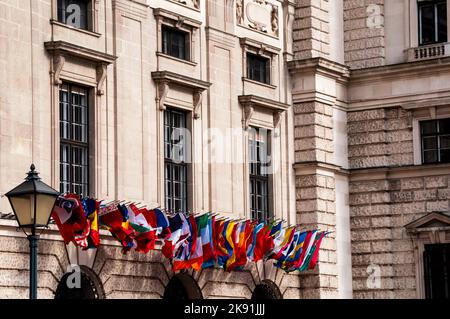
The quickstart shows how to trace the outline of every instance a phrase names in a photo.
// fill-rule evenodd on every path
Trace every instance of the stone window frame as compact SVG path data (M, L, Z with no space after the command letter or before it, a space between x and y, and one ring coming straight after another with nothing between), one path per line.
M240 38L240 42L242 49L242 80L256 84L273 89L277 88L279 84L278 79L275 75L278 74L277 65L276 61L279 61L279 57L280 49L254 40L249 38ZM268 59L269 63L269 83L260 82L248 78L247 73L247 55L248 53L256 55Z
M407 14L409 30L407 30L408 34L408 39L407 43L409 44L409 48L415 48L419 47L419 19L418 0L404 0L406 8L410 7L409 8L409 14ZM450 43L450 19L449 21L450 15L450 0L447 0L447 38L448 36L447 43ZM408 12L407 10L404 11Z
M205 94L211 85L211 83L193 78L169 71L155 71L150 74L156 86L156 107L158 112L157 117L157 168L158 192L157 197L161 207L165 206L165 181L164 177L165 169L164 146L164 111L168 108L172 108L182 110L186 112L186 127L191 133L190 151L191 162L187 166L187 178L188 182L187 189L188 194L187 199L188 210L191 211L197 209L196 197L194 184L197 172L196 173L195 156L196 152L194 148L196 147L193 142L197 121L202 117L202 102ZM187 101L183 104L178 100L170 98L169 92L176 91L180 88L190 90L192 94L192 101Z
M425 102L425 104L419 103L415 103L407 105L403 105L402 108L408 111L412 111L413 117L412 123L413 137L413 153L414 165L427 165L422 163L422 147L420 126L420 122L430 120L436 120L441 119L450 118L450 99L441 99L437 100L430 100ZM449 164L443 163L439 163L435 165L447 165Z
M100 151L101 135L100 131L101 126L100 119L104 117L103 111L101 107L104 101L105 87L108 66L114 63L117 57L112 55L76 45L65 41L49 41L44 43L44 47L49 54L51 59L50 70L52 85L51 100L51 113L52 133L51 148L52 152L51 161L51 184L59 189L60 181L60 136L59 129L60 125L59 102L59 92L61 84L66 82L82 86L87 88L89 93L89 101L88 99L90 124L89 131L89 174L90 178L89 183L89 196L97 196L100 192L100 179L98 167L102 166L101 162L102 158ZM91 77L81 75L77 70L78 67L86 68L90 69Z
M156 38L157 42L156 47L157 48L156 55L159 57L163 57L195 66L197 63L197 53L195 49L196 43L201 40L198 39L201 22L160 8L154 10L154 16L156 20ZM188 50L189 54L189 59L187 60L177 58L164 53L162 49L162 26L164 25L180 31L187 33L189 40L187 41L189 46Z
M99 16L100 0L91 0L91 13L90 20L91 28L86 29L78 28L69 25L62 22L58 21L58 3L57 5L58 0L52 0L52 16L49 22L53 25L56 25L73 30L87 34L97 37L100 37L101 35L99 32Z
M424 265L423 254L425 249L425 245L430 244L450 244L450 216L439 212L433 212L422 217L406 225L405 228L410 237L413 242L414 252L414 257L416 269L416 297L419 299L425 299L425 286Z

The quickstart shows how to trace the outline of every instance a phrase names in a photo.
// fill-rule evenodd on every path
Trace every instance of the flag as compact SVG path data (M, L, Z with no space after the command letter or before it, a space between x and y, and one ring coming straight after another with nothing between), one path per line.
M262 223L259 223L254 227L252 235L252 240L251 244L248 248L247 252L247 256L249 261L253 261L254 259L254 251L257 241L257 236L260 231L264 228L264 223L260 222Z
M215 221L215 217L209 217L207 221L207 225L203 228L201 232L201 236L203 255L203 261L202 268L209 268L214 267L215 263L214 250L212 234L214 233L214 229L213 226Z
M229 255L228 251L225 244L226 232L227 226L228 228L229 221L222 220L218 220L217 222L216 220L216 228L215 226L216 231L217 232L213 233L214 239L214 252L216 261L219 267L223 267Z
M130 249L134 247L134 238L135 236L133 228L130 226L130 222L124 219L127 217L119 210L119 206L114 202L108 204L104 205L100 204L100 209L99 217L100 225L110 231L114 238L116 238L122 245L124 253L127 253Z
M322 232L319 236L319 238L315 244L313 250L311 260L309 264L308 269L311 270L315 268L317 264L320 247L323 239L328 233L329 232Z
M199 256L200 251L199 247L197 251L198 231L196 219L191 214L187 220L189 228L189 236L186 242L182 242L180 248L179 252L177 252L175 257L173 261L173 270L175 271L183 269L189 269L192 265L195 267L199 266L195 263L199 261Z
M170 236L164 240L164 243L162 247L162 252L165 257L169 259L173 259L174 248L174 244L178 242L182 234L182 229L183 223L182 214L178 213L171 217L168 217L170 233Z
M205 214L195 218L197 229L197 239L194 253L190 257L189 261L190 265L193 269L197 271L202 268L203 261L203 257L204 251L203 253L204 239L206 246L209 246L209 232L208 228L209 220L209 214ZM207 252L211 255L208 257L212 257L212 251Z
M299 260L302 252L303 245L307 236L308 232L301 232L297 238L297 242L291 254L285 259L281 259L282 263L278 264L277 262L277 265L287 272L291 272L295 270L294 265L297 260Z
M236 250L236 258L235 262L232 266L232 269L242 269L247 263L247 252L248 248L252 241L253 229L256 225L250 221L246 221L243 225L242 231L240 232Z
M89 233L89 228L90 226L83 209L78 196L69 194L64 196L59 196L55 202L51 215L57 225L65 244L72 242L77 245L82 242L83 238L86 238Z
M282 230L274 241L274 248L270 257L270 259L272 259L279 260L279 259L285 251L290 245L292 243L295 232L295 228L294 227L290 227L290 228Z
M314 230L309 233L310 234L309 239L307 235L307 241L305 240L303 251L299 260L297 264L296 263L296 268L301 271L306 270L304 269L303 269L306 262L307 260L309 263L309 256L315 240L317 234L317 230Z
M271 229L269 226L265 225L258 233L256 239L256 244L254 250L253 262L257 262L263 259L269 251L273 248L274 244L273 239L270 235Z
M89 233L87 239L87 248L98 248L100 243L99 233L98 216L99 206L99 202L93 199L89 198L83 198L82 201L85 213L89 222L90 228Z
M171 232L169 226L169 221L166 215L160 209L156 208L153 211L155 215L156 223L156 234L159 238L164 239L169 238Z

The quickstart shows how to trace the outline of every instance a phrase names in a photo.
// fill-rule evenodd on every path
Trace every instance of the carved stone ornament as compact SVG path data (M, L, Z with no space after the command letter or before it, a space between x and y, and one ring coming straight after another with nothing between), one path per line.
M279 2L272 0L236 0L236 23L242 26L277 37L279 36L279 10L277 4Z
M280 127L279 126L279 125L281 121L282 116L282 112L280 111L275 111L273 114L273 124L274 128Z
M61 78L60 80L60 75L65 63L65 57L62 55L56 55L54 58L53 62L54 64L54 84L57 85L61 85L62 83Z
M193 96L193 101L194 119L199 119L200 117L200 110L202 103L203 96L202 91L203 90L195 90Z
M171 0L177 2L184 5L193 7L197 9L201 8L200 7L200 0Z
M254 108L252 104L251 103L246 105L245 106L243 112L244 112L243 125L244 130L248 130L250 126L250 122L252 117L254 113Z
M96 70L97 80L97 94L101 96L102 95L104 95L104 84L106 79L107 71L107 65L102 63L98 65Z
M169 89L169 81L159 81L157 85L157 93L156 102L159 107L160 110L162 111L166 110L165 102Z

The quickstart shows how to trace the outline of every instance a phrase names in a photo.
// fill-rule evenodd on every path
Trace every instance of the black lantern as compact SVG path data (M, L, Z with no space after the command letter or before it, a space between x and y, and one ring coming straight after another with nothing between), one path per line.
M37 242L41 231L48 225L52 210L55 202L60 193L43 182L35 170L33 163L24 182L5 194L10 203L20 228L25 232L30 243L30 299L36 299L37 295Z

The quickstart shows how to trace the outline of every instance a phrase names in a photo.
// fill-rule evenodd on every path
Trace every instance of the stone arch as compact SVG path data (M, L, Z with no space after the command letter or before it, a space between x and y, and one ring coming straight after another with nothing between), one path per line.
M278 299L283 299L283 296L279 288L273 281L265 279L255 286L255 287L253 291L251 299L257 300Z
M79 278L80 287L76 288L72 288L68 286L68 279L75 274L72 272L68 272L63 275L57 287L55 294L55 299L104 299L105 295L102 283L96 274L89 268L85 266L80 266L80 280Z
M165 288L163 299L172 300L200 299L204 299L200 288L196 280L192 276L187 273L183 272L174 275L169 281Z

